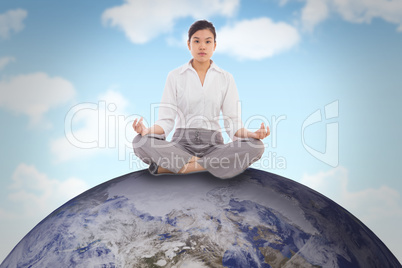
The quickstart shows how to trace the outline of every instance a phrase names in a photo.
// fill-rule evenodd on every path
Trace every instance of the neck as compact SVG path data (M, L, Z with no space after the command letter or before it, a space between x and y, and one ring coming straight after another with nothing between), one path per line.
M194 69L198 72L206 72L209 68L211 64L211 61L210 60L205 62L200 62L196 61L193 59L191 63Z

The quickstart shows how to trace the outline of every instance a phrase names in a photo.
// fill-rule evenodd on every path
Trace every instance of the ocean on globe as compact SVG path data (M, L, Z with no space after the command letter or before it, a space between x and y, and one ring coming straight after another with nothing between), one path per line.
M146 170L137 171L108 181L89 190L67 202L44 219L23 238L1 264L0 268L23 267L175 267L325 267L381 268L402 266L396 258L374 233L355 217L331 200L311 189L287 178L263 171L249 168L242 174L232 179L222 180L214 177L208 173L201 173L185 175L153 176Z

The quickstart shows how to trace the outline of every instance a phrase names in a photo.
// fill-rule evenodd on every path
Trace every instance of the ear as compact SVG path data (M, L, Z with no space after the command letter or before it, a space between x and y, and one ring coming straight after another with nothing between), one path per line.
M215 51L217 43L216 42L215 40L214 45L214 51Z
M190 41L190 40L187 41L188 49L191 50Z

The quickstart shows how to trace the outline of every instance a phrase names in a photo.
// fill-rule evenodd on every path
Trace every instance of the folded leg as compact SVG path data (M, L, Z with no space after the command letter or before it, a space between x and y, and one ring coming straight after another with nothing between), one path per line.
M150 165L153 163L165 169L169 170L174 173L178 173L184 165L188 163L192 157L191 154L183 150L180 146L173 142L169 142L165 140L164 135L151 134L143 136L139 135L134 138L133 143L133 147L135 155L141 159L145 163Z
M241 173L251 165L251 164L260 159L264 151L264 145L262 141L254 138L248 138L246 139L239 139L233 142L216 146L211 151L206 153L202 158L197 161L200 164L208 171L215 176L222 179L231 178Z

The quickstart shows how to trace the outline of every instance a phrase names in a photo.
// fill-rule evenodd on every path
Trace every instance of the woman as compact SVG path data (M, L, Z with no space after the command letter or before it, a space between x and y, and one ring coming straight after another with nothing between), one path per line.
M239 174L254 162L261 158L264 151L264 145L261 140L270 134L269 126L265 129L264 123L256 132L251 132L244 128L240 118L239 100L236 85L231 74L219 68L211 59L216 47L216 33L213 24L205 20L201 20L194 23L190 28L188 34L188 47L193 57L190 62L170 72L167 79L159 110L158 120L150 128L146 128L141 119L134 121L133 128L138 134L133 141L134 152L141 160L148 164L150 173L155 175L160 174L178 173L182 174L196 172L207 171L219 178L230 178ZM233 142L224 144L220 130L219 117L221 110L223 117L225 129ZM171 142L164 140L173 129L176 122L176 128Z

